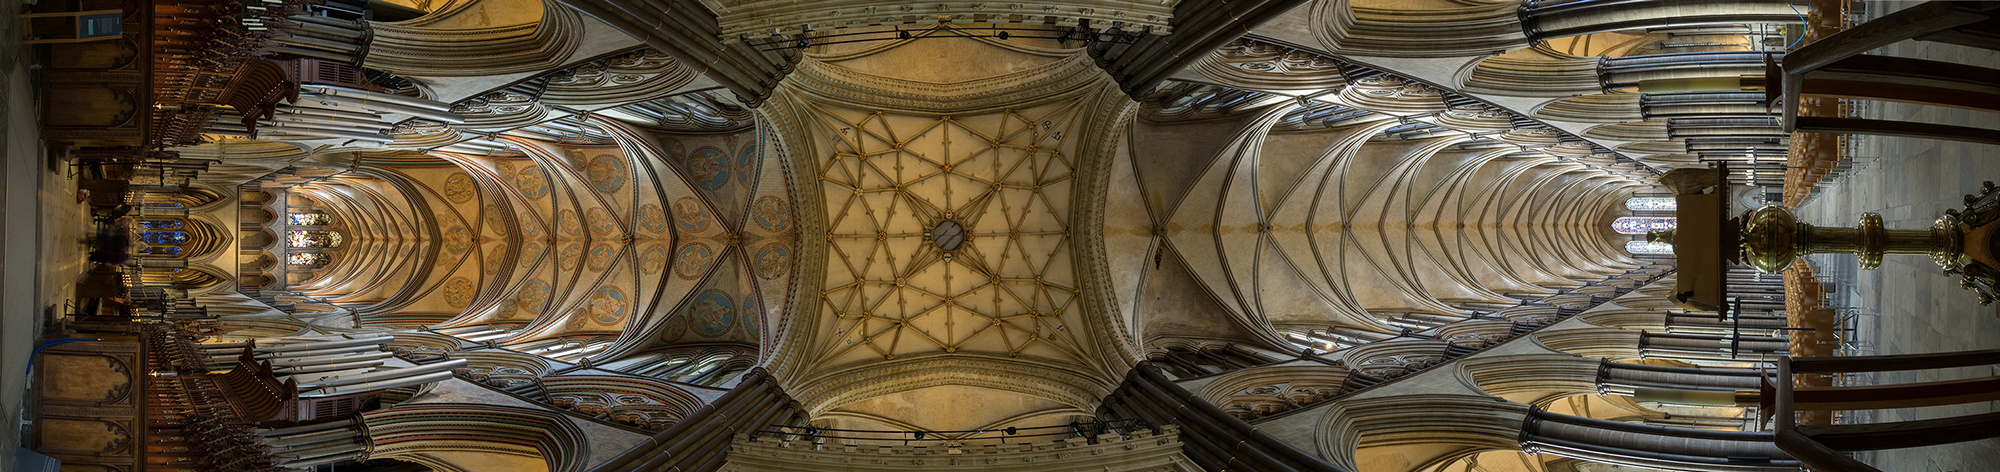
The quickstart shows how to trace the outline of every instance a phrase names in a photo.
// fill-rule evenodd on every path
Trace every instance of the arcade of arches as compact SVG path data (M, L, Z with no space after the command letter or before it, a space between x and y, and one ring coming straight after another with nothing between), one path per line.
M1986 306L2000 281L1992 228L2000 213L1990 164L1999 126L2000 4L1981 2L1173 0L943 2L719 0L89 0L18 6L4 62L33 62L36 73L9 75L7 200L5 365L32 375L5 383L9 471L590 471L941 470L1541 472L1634 470L1821 471L1988 470L2000 466L1999 372L2000 323Z

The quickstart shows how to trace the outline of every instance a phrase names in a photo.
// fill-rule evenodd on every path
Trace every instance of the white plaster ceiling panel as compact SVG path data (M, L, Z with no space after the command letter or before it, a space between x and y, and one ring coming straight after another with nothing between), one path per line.
M1198 178L1187 181L1185 194L1168 223L1169 242L1202 286L1245 326L1264 327L1272 324L1334 324L1393 331L1386 318L1405 312L1464 314L1455 304L1472 301L1511 302L1499 290L1575 283L1570 275L1618 269L1577 256L1599 250L1603 242L1579 231L1599 209L1591 203L1614 197L1613 177L1592 178L1588 168L1565 164L1533 168L1537 163L1492 160L1506 152L1453 149L1464 137L1413 140L1370 138L1372 134L1397 122L1380 122L1344 129L1262 136L1266 123L1237 121L1244 126L1232 134ZM1148 188L1148 193L1177 194L1177 190ZM1491 221L1460 227L1460 220ZM1186 125L1157 125L1165 130Z
M1128 302L1117 307L1126 321L1125 326L1137 328L1138 298L1145 274L1153 269L1155 252L1154 225L1136 174L1128 133L1122 137L1114 155L1105 204L1103 236L1114 300Z
M1257 269L1257 295L1262 312L1269 321L1275 323L1314 323L1323 324L1338 317L1329 316L1340 312L1318 288L1308 283L1282 253L1283 249L1278 244L1266 244L1261 248L1265 253Z
M881 424L874 429L910 429L932 431L996 430L1011 427L1055 426L1068 423L1073 415L1087 415L1084 411L1051 400L1010 391L970 386L946 385L919 389L874 397L845 405L814 419L859 420ZM964 434L942 434L947 438L968 436Z
M1366 126L1355 126L1332 131L1273 133L1266 137L1258 155L1258 163L1256 167L1258 188L1265 213L1274 213L1287 198L1295 195L1295 191L1305 191L1308 196L1313 189L1301 188L1310 174L1307 170L1324 164L1329 150L1340 142L1353 138L1355 134L1374 128Z
M1356 130L1339 132L1340 137L1330 149L1318 155L1312 165L1303 174L1302 181L1282 197L1270 220L1276 228L1272 240L1297 273L1320 297L1335 308L1329 315L1331 320L1362 326L1377 324L1354 299L1336 274L1345 251L1320 251L1319 247L1340 248L1348 233L1342 228L1344 217L1336 213L1320 214L1315 211L1318 207L1336 205L1341 195L1336 170L1345 167L1347 159L1369 134L1394 124L1389 121L1358 126Z
M1241 298L1252 320L1262 320L1263 314L1256 292L1255 271L1260 244L1264 240L1262 207L1256 192L1256 158L1266 132L1248 133L1243 139L1248 143L1238 151L1234 168L1230 170L1221 203L1227 209L1214 216L1214 230L1227 270L1225 275L1233 292ZM1274 114L1270 119L1274 120L1279 117ZM1268 125L1259 127L1268 131Z
M1131 145L1134 155L1146 157L1146 165L1134 169L1142 185L1146 200L1156 220L1165 222L1181 203L1184 197L1230 141L1214 137L1234 134L1257 116L1247 114L1241 117L1190 122L1142 123L1134 127Z
M1233 313L1241 314L1247 311L1222 277L1224 268L1215 238L1215 219L1222 203L1217 197L1224 187L1231 168L1236 165L1235 160L1225 155L1214 160L1206 171L1202 173L1181 203L1173 212L1166 232L1176 252L1188 266L1189 271L1215 294L1219 302Z
M953 116L901 114L826 105L814 107L809 118L814 138L823 142L819 181L826 203L830 257L819 311L832 321L832 341L823 345L822 364L944 352L1082 361L1085 351L1073 333L1082 327L1080 311L1072 305L1078 285L1071 268L1069 213L1074 166L1071 161L1079 115L1076 102L1061 103L978 114Z

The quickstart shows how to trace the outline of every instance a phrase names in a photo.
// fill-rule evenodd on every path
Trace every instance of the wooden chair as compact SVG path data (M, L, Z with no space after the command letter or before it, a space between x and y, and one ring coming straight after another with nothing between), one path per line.
M2000 365L2000 349L1931 354L1840 357L1806 359L1780 358L1777 377L1764 387L1764 411L1775 413L1776 445L1819 472L1881 472L1875 468L1845 455L1846 451L1893 449L1939 445L2000 437L2000 412L1921 420L1879 423L1797 426L1794 412L1810 411L1890 409L1965 404L2000 400L2000 376L1902 384L1816 387L1796 387L1792 374L1826 374L1901 371Z
M1788 52L1781 65L1770 66L1770 74L1778 78L1766 92L1783 110L1785 131L1842 134L1863 134L2000 144L2000 130L1889 120L1835 117L1797 116L1802 95L1901 102L2000 112L2000 70L1938 61L1863 54L1868 51L1906 40L1928 41L2000 51L2000 2L1952 2L1934 1L1880 17Z

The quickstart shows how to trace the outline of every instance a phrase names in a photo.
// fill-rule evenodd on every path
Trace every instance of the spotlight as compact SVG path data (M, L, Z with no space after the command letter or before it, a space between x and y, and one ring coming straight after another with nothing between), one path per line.
M915 440L923 440L926 436L925 432L915 432L913 435Z
M909 32L898 29L897 31L900 39L911 39L913 35Z
M998 38L1002 40L1007 40L1010 36L1009 32L1002 31L998 34Z

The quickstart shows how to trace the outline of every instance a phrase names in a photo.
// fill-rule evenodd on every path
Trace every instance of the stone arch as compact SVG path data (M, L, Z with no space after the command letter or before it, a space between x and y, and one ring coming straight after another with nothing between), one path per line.
M1469 454L1500 450L1518 450L1521 428L1531 406L1470 392L1454 393L1399 394L1347 400L1336 403L1320 422L1316 437L1319 456L1349 470L1372 470L1359 464L1361 456L1389 453L1398 455L1403 467L1408 467L1447 462ZM1402 451L1395 449L1403 446L1425 446Z
M243 238L242 243L242 247L246 249L266 249L270 247L280 239L268 229L260 229Z
M545 378L542 383L551 404L580 413L655 431L665 430L702 406L702 401L692 393L668 383L652 379L621 376L567 375Z
M516 388L535 383L552 369L553 365L550 361L539 356L501 349L487 349L472 351L462 351L451 353L452 358L467 360L469 364L464 368L453 369L454 374L465 379L502 389Z
M1247 420L1302 407L1331 399L1339 394L1350 373L1348 367L1309 363L1301 363L1240 370L1218 376L1201 386L1195 395L1240 418Z
M1447 343L1438 340L1422 338L1400 338L1358 346L1342 352L1343 360L1350 369L1375 377L1385 379L1401 377L1447 360L1446 353Z
M865 365L833 370L815 380L796 383L794 397L815 416L847 404L869 398L931 387L955 385L985 388L1028 395L1060 403L1084 412L1095 411L1102 399L1111 393L1113 386L1102 381L1095 375L1075 371L1063 366L1023 359L1015 359L1011 362L972 356L945 356L914 358L891 365Z
M418 461L438 460L434 454L445 452L481 453L544 460L550 472L575 472L583 470L591 442L572 421L558 413L526 408L480 404L427 403L375 411L363 415L370 443L369 458L394 458ZM452 435L438 435L437 431L452 431Z
M415 19L401 22L371 24L374 35L366 61L368 67L402 76L429 77L485 76L543 71L566 63L582 43L585 24L580 12L557 3L534 0L481 0L462 2ZM506 11L510 17L495 21L485 17L497 11Z
M418 361L422 361L447 358L459 348L460 342L457 338L439 334L417 331L391 333L395 340L384 346L384 350L393 352L402 357Z

